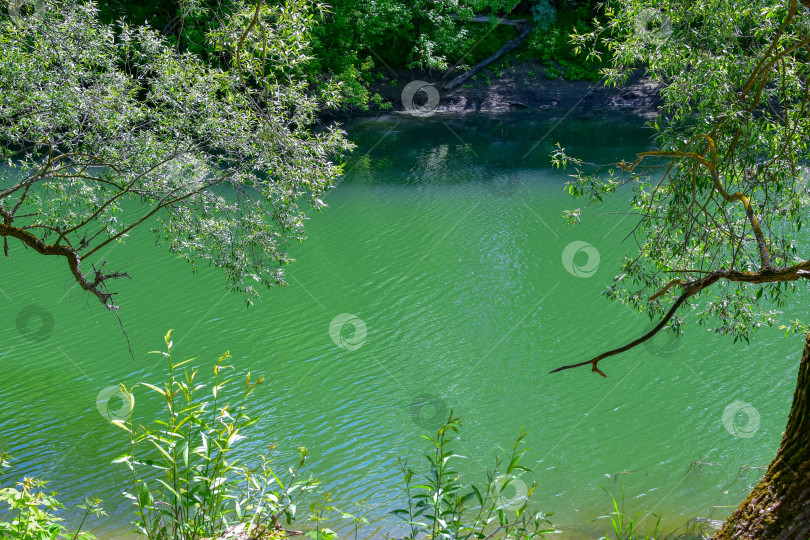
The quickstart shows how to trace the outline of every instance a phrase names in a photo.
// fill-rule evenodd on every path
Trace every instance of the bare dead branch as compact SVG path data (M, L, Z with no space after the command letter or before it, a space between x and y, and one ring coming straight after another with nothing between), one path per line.
M457 87L470 78L485 68L503 55L521 45L526 39L532 28L531 22L526 20L522 31L519 36L509 41L505 44L497 51L492 55L474 66L468 71L463 74L456 77L444 86L444 90L449 91Z

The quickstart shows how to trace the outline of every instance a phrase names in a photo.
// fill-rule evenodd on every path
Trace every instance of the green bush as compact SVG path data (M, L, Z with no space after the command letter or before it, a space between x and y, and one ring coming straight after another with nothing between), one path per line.
M0 488L0 503L6 505L12 521L0 521L0 539L17 540L53 540L60 539L83 540L95 540L92 534L82 531L86 519L91 515L99 516L106 515L102 510L98 499L86 499L86 503L77 507L85 511L78 529L71 534L61 523L62 519L57 516L56 512L65 507L56 499L55 494L46 494L43 489L47 482L27 477L13 487ZM10 465L10 456L0 453L0 477Z
M236 443L245 438L244 432L258 420L248 414L250 398L263 379L253 380L249 372L235 400L225 400L224 392L235 379L222 377L234 368L223 363L230 357L227 352L214 363L212 383L205 393L206 385L198 381L198 369L187 369L180 375L177 369L195 360L190 359L175 363L172 357L171 331L165 336L166 352L162 352L169 362L169 379L162 387L146 383L141 383L160 396L163 407L163 418L155 421L153 426L137 426L131 419L114 421L129 436L129 451L113 462L126 464L132 474L133 490L124 494L135 506L137 530L151 540L198 540L217 536L231 525L246 524L247 533L261 537L276 534L295 519L297 498L317 485L312 476L301 480L298 473L308 457L306 448L298 448L298 459L284 481L273 471L271 456L262 456L258 467L250 467L231 456ZM133 395L123 388L126 396Z
M576 33L582 34L592 30L591 13L587 8L581 7L574 10L560 13L556 21L544 28L538 27L530 35L527 41L525 56L540 61L546 69L546 74L551 78L565 78L569 80L588 80L595 81L601 78L600 70L604 65L587 58L585 54L577 54L575 46L571 41L571 34Z
M400 458L400 466L404 476L404 495L408 506L393 512L408 525L409 534L404 537L413 540L418 538L447 539L491 538L496 535L503 540L529 540L533 538L544 538L545 534L558 532L552 527L547 515L530 508L531 498L536 486L533 482L522 495L518 486L526 487L520 477L531 470L519 464L527 450L524 446L525 432L521 432L510 451L504 452L506 460L496 456L493 470L487 471L485 482L466 484L461 483L461 475L452 467L461 457L450 447L460 427L460 419L451 412L448 419L434 437L423 436L429 442L430 450L426 455L429 469L420 483L414 484L414 471ZM512 485L516 495L507 499L502 492Z

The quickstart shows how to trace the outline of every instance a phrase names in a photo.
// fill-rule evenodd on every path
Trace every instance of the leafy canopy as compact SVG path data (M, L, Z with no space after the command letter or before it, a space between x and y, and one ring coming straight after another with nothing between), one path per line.
M225 271L230 288L244 292L248 303L260 293L258 287L283 284L289 242L304 239L305 208L322 209L322 196L342 171L332 160L351 147L339 128L315 128L320 107L334 105L338 92L329 84L315 95L298 73L309 60L309 38L317 7L304 0L289 0L278 6L242 3L220 27L207 35L211 47L228 60L224 68L212 67L190 52L179 53L156 31L122 23L116 28L100 23L95 3L66 0L42 0L31 10L7 6L0 19L0 156L7 166L0 169L0 231L7 256L18 240L42 254L65 257L76 281L112 309L114 303L106 281L127 274L82 268L82 262L115 242L123 242L137 226L149 224L160 242L195 266L204 261Z
M695 2L665 1L654 4L635 0L622 0L605 4L606 21L592 33L572 36L577 48L595 59L603 49L613 56L613 66L604 71L610 83L621 83L634 70L641 68L661 87L660 117L654 122L657 150L639 154L636 161L594 171L560 149L555 156L557 163L576 167L569 191L594 203L624 186L633 191L632 205L639 222L631 234L637 245L605 293L611 299L627 303L679 329L683 321L675 312L687 298L697 321L714 324L716 332L747 340L752 330L776 322L786 291L795 289L797 280L810 276L808 242L801 230L807 216L810 121L808 117L808 53L810 49L810 2L703 0ZM576 223L581 217L582 208L569 212L569 219ZM790 328L804 331L805 325L797 321Z

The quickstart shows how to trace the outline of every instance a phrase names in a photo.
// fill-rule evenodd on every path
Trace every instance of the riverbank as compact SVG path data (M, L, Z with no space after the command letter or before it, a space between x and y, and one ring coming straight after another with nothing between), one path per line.
M333 116L352 117L407 113L415 109L427 112L456 114L497 113L518 110L532 110L545 111L557 109L567 112L577 109L581 111L613 111L650 117L655 115L660 98L660 86L647 78L640 71L632 76L624 85L618 87L606 86L604 81L570 80L551 77L548 68L533 60L524 60L512 66L482 73L450 91L443 90L443 85L462 72L450 71L445 74L425 71L407 70L380 72L384 79L369 86L369 92L380 95L381 103L371 104L367 110L354 108L342 111ZM422 81L424 90L418 91L419 85L408 86L412 81Z

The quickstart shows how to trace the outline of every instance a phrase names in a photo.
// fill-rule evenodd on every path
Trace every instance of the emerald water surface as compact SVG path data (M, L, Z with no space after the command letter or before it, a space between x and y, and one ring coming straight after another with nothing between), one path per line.
M98 392L119 383L158 382L166 372L160 356L146 354L162 347L163 334L173 327L177 356L196 356L204 372L227 349L239 373L251 370L267 378L255 400L264 417L243 444L245 454L266 452L271 443L279 444L282 463L302 444L310 449L309 469L319 477L339 508L358 513L352 502L363 502L373 524L360 533L365 537L396 533L386 515L401 500L397 456L407 456L416 469L425 446L419 435L435 429L437 416L451 408L464 419L458 453L465 455L464 478L482 478L498 446L509 446L522 428L528 429L530 479L538 481L537 498L566 538L599 538L608 524L595 518L610 511L609 491L620 498L623 489L627 512L653 512L672 530L694 517L724 518L758 480L778 447L794 388L802 342L765 329L747 346L692 325L679 341L665 337L599 365L609 374L606 380L585 368L549 375L552 368L582 360L634 338L647 328L650 321L600 297L624 253L635 253L624 193L586 216L583 226L567 227L562 212L577 205L563 190L567 172L550 168L549 157L556 141L591 163L627 158L649 147L650 134L636 118L576 118L551 115L359 119L345 126L358 147L339 186L326 197L329 208L308 221L309 241L291 250L297 260L288 270L290 286L266 292L261 302L247 309L240 295L227 293L223 276L204 267L196 276L143 231L106 253L113 266L125 266L133 280L116 283L121 316L135 353L134 364L116 318L74 286L64 261L44 258L12 242L11 260L1 260L0 305L0 448L17 458L11 477L41 476L69 507L90 494L104 499L110 518L91 527L100 537L119 538L131 521L130 505L119 496L128 481L125 468L109 462L125 451L124 434L97 411ZM145 419L157 404L145 388L136 389L135 417ZM331 526L349 532L345 521Z

